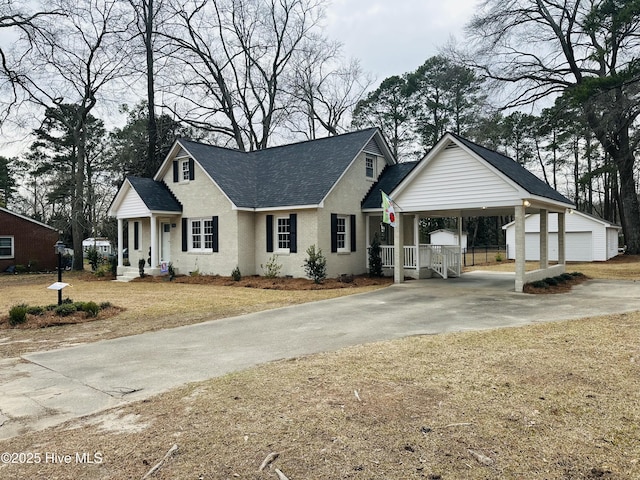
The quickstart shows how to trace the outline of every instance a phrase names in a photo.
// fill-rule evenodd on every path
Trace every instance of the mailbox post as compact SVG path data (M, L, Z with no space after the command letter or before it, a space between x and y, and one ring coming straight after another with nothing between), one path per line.
M58 256L58 282L61 283L62 281L62 260L65 250L65 246L62 241L58 240L54 246L55 252ZM62 305L62 288L58 288L58 305Z

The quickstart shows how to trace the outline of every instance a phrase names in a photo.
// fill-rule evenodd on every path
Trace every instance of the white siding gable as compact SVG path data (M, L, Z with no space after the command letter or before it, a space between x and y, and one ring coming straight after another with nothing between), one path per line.
M150 216L150 212L148 208L141 198L133 188L129 187L116 213L116 217L121 218L129 218L146 217Z
M443 210L448 209L475 208L482 206L504 205L506 203L515 205L520 203L523 195L521 190L481 160L454 144L450 144L447 148L443 149L422 168L408 186L394 199L401 209Z

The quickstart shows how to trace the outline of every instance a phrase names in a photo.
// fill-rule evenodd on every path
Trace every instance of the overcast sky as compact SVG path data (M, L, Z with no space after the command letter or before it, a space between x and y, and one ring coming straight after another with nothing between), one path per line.
M345 59L355 58L360 60L363 70L375 78L372 88L377 88L381 81L392 75L400 75L414 70L424 63L428 58L439 53L438 49L453 39L459 43L464 42L464 26L470 19L480 0L331 0L327 12L325 34L331 39L342 42ZM15 143L11 142L23 137L19 134L16 138L5 129L4 138L0 137L0 155L16 155L26 144L22 142ZM6 41L7 37L3 35L2 40Z
M421 65L430 57L437 54L439 49L453 37L459 44L464 41L464 26L470 19L480 0L331 0L331 5L327 11L327 36L341 42L346 56L360 59L363 69L377 77L376 85L389 76L398 75L412 71Z

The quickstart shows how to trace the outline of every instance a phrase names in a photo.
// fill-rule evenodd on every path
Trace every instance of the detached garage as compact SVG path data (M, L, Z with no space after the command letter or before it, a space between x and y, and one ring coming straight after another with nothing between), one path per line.
M621 227L591 215L576 211L572 211L572 213L565 216L566 240L566 261L606 261L618 254L618 238ZM531 214L525 218L525 256L527 261L540 261L540 214ZM558 229L557 214L549 214L549 227L548 258L552 261L558 261ZM507 255L509 259L515 259L515 224L512 222L502 227L506 233Z

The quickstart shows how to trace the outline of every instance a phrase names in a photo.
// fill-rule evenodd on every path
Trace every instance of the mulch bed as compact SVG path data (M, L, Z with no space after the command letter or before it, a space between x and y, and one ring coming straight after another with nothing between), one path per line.
M175 283L205 285L227 286L279 290L308 290L329 289L350 288L371 286L388 285L394 281L392 277L369 277L365 275L357 276L346 276L325 279L323 283L315 284L311 279L285 277L269 278L257 275L244 277L239 281L235 281L230 277L214 275L178 275L171 281ZM131 281L138 282L169 282L168 276L146 276L142 278L137 278Z
M5 329L35 329L92 322L98 320L102 320L112 317L121 313L124 309L116 306L112 306L107 308L101 309L97 316L94 317L88 316L86 312L80 311L64 316L57 315L54 311L46 311L39 315L27 314L27 318L25 322L13 326L9 324L9 315L0 317L0 330Z
M525 284L523 288L523 293L534 294L556 294L569 292L573 286L583 283L590 279L585 275L579 273L577 274L573 274L571 279L563 281L557 285L549 285L543 288L536 287L531 283Z

